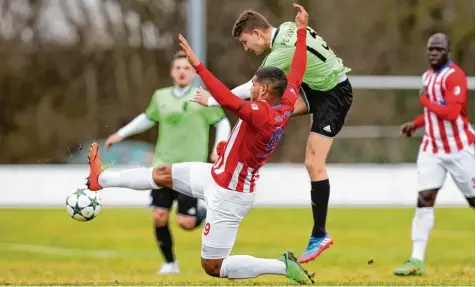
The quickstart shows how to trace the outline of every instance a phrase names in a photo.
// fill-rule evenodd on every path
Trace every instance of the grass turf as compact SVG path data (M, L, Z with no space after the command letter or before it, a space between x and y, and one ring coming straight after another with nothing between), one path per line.
M97 218L89 222L77 222L70 218L64 209L0 209L0 285L207 285L290 285L284 277L270 275L251 280L231 281L209 277L200 268L200 251L201 229L190 232L181 231L172 220L173 236L175 240L176 254L182 271L180 275L159 276L155 274L162 261L155 243L150 209L122 209L105 207ZM420 277L394 277L391 270L407 260L411 250L410 231L413 209L363 208L331 208L328 217L328 228L336 243L312 263L303 266L316 274L316 285L463 285L474 286L474 210L467 208L436 208L436 222L430 238L426 260L427 272ZM248 254L258 257L277 258L286 250L292 250L299 256L307 243L312 222L311 209L254 208L241 225L233 254Z

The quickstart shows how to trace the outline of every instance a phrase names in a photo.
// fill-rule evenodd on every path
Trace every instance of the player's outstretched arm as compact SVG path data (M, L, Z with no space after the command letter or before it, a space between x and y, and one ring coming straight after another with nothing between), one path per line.
M298 30L297 33L297 40L296 47L292 62L290 71L287 76L288 80L288 84L293 86L299 90L306 68L307 57L306 42L306 35L307 33L306 28L308 24L308 15L305 9L301 6L297 4L293 4L293 7L297 10L296 21L295 19Z
M238 86L231 90L232 93L242 99L246 100L251 98L251 92L252 82L251 80L239 86ZM196 102L204 106L212 107L219 106L218 102L212 97L208 95L209 96L203 97L196 97L191 100L195 102Z
M237 97L219 80L200 62L194 52L185 38L181 35L179 35L179 41L181 47L185 53L190 64L194 67L196 71L202 79L211 94L223 108L227 109L234 112L238 111L244 102L243 100Z
M115 133L111 135L106 139L105 144L107 150L113 145L132 135L142 132L150 128L156 123L147 117L146 113L142 113L125 126L120 129Z
M232 112L242 120L256 127L259 127L269 119L266 117L269 106L263 102L255 102L245 101L237 97L201 63L200 62L184 37L180 35L179 37L180 45L184 51L190 64L194 67L202 79L212 95L222 107Z
M293 3L293 7L297 10L296 20L296 24L298 29L297 34L297 39L296 46L291 66L290 71L287 75L288 83L288 87L285 92L281 100L281 104L289 108L293 111L297 100L300 87L305 73L307 60L306 37L307 32L306 29L308 22L308 17L307 13L302 6Z

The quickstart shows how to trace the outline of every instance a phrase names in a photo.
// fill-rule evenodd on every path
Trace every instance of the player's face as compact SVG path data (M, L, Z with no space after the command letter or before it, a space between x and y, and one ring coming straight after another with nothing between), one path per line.
M448 53L447 44L445 40L436 38L437 39L431 39L428 41L427 48L427 52L428 60L432 68L436 69L441 67L445 65L448 61Z
M171 76L173 80L175 85L182 87L190 86L195 75L195 72L193 68L188 61L184 58L178 58L180 59L175 59L172 65L171 72Z
M251 100L255 101L258 100L263 100L267 90L267 86L264 84L259 83L256 79L256 76L254 76L252 80L253 86L252 84L251 93Z
M264 37L263 36L263 32L260 31L255 29L251 32L244 32L240 35L238 39L242 45L245 51L253 53L256 55L260 55L264 53L268 44L266 42Z

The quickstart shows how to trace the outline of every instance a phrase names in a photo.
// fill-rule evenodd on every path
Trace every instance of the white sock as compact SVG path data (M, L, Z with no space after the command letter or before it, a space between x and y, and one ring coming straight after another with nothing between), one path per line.
M161 188L153 181L152 173L154 168L150 167L151 168L137 168L120 171L114 171L106 170L101 173L98 180L101 187L105 188L112 187L117 187L128 188L138 190L145 190L156 189Z
M254 278L260 275L267 274L271 274L286 275L286 267L285 263L279 260L275 259L267 259L257 258L247 255L234 255L228 257L223 260L220 272L220 277L225 278L233 279L237 279Z
M412 224L412 239L413 245L411 258L418 259L424 261L425 252L430 233L433 227L434 223L434 207L423 207L421 208L417 208L415 212Z

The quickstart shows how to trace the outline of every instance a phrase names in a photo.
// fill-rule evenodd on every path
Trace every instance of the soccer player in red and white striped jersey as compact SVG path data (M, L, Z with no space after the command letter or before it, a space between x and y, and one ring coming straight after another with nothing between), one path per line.
M209 71L199 61L185 39L180 35L180 44L190 63L194 67L213 96L221 106L237 115L239 120L232 132L222 154L215 165L197 162L166 165L155 168L138 168L118 172L109 170L103 171L97 143L92 145L89 153L90 173L87 185L90 190L98 190L109 187L123 187L137 190L158 189L162 187L171 188L186 195L205 200L207 204L206 222L202 236L201 262L205 272L211 276L233 279L253 278L265 274L273 274L284 275L289 279L301 284L312 282L312 277L301 266L292 253L286 252L278 259L263 259L245 255L230 255L237 235L239 225L254 204L255 188L259 168L264 165L280 140L294 107L306 68L307 53L306 48L306 29L308 21L308 14L301 5L293 4L297 12L296 19L297 43L290 71L287 75L277 67L262 68L256 72L253 81L251 101L245 101L235 95Z
M474 144L474 131L469 122L467 111L467 77L463 70L453 62L448 61L445 65L437 70L430 69L423 74L423 79L424 93L420 99L421 104L424 106L424 113L413 121L416 127L425 127L425 133L423 139L423 151L430 151L434 154L440 153L444 153L448 154L462 150L471 146Z
M425 131L421 145L417 161L419 193L417 206L412 225L412 233L413 249L411 257L404 265L394 270L395 275L420 275L425 272L424 257L430 232L434 223L434 205L438 190L442 187L448 172L452 177L454 181L473 209L475 205L475 169L474 148L475 136L467 115L467 99L468 95L467 78L463 70L449 59L450 44L446 34L438 33L431 36L427 43L428 57L431 68L424 73L422 78L423 84L420 94L420 102L424 109L424 113L411 122L404 124L401 130L402 136L412 136L416 129L424 127Z
M232 98L234 103L230 104L225 101L225 108L230 108L240 118L231 133L223 154L214 165L212 169L212 175L215 182L223 188L240 192L249 193L255 191L255 183L259 176L258 171L268 160L271 154L279 142L285 130L288 120L292 113L301 81L296 76L301 76L291 72L288 76L288 88L284 93L280 102L272 106L265 100L246 102L236 97ZM258 78L275 78L274 72L281 73L281 71L274 69L262 68L255 75L254 82ZM252 89L252 98L256 99L261 91L257 84ZM210 91L212 92L214 88L210 85ZM275 91L281 94L282 91Z

